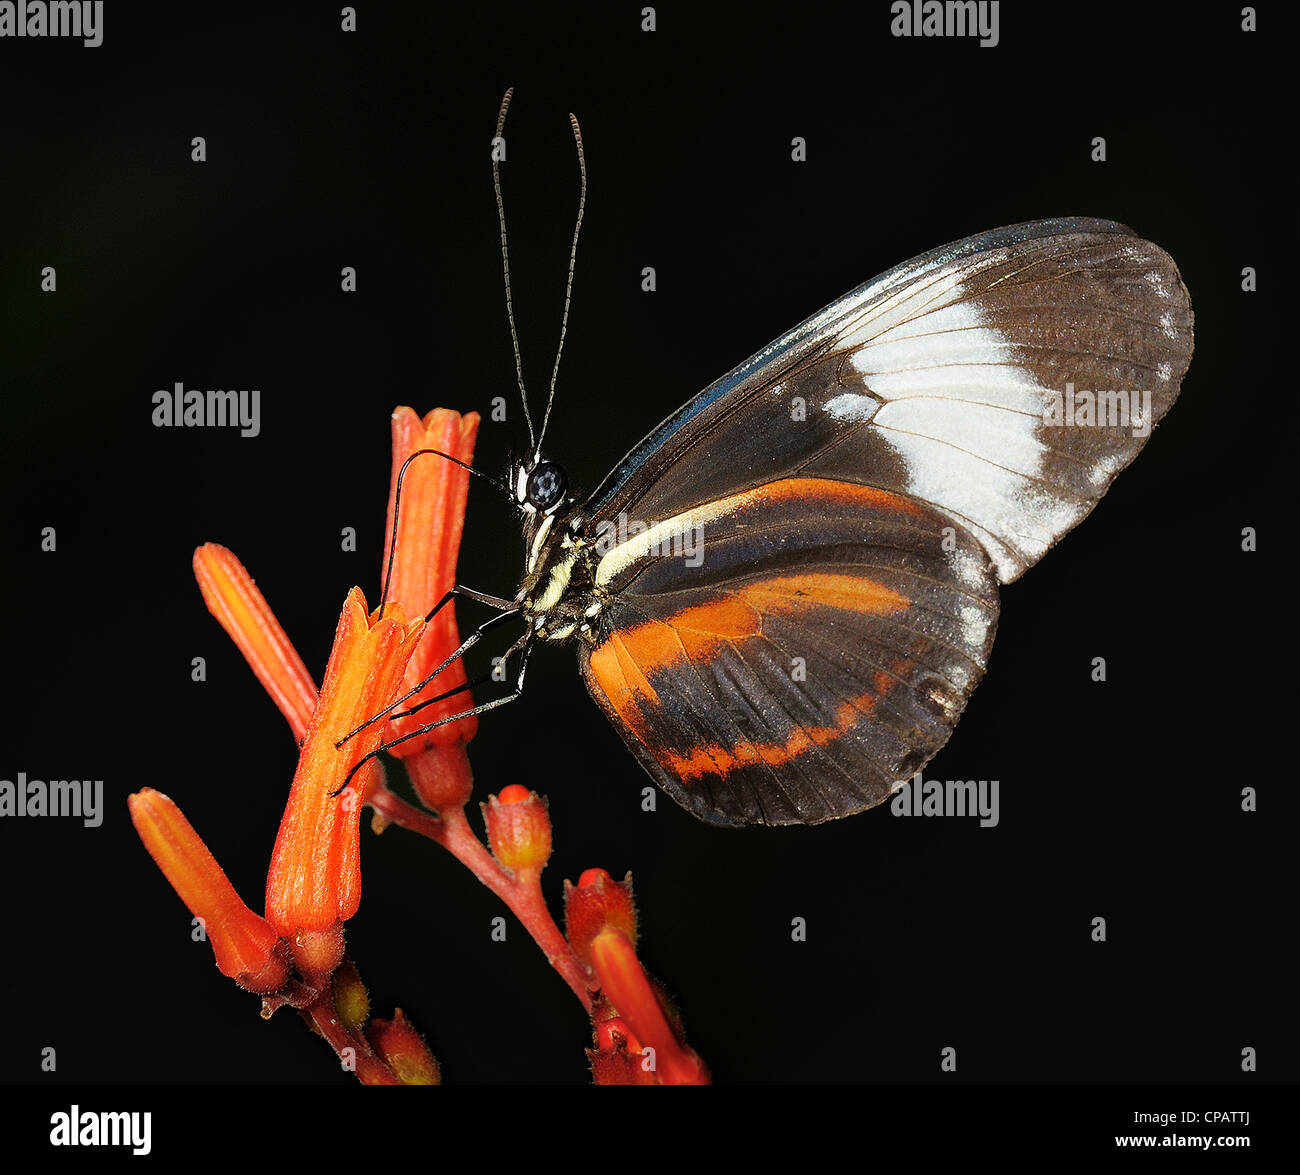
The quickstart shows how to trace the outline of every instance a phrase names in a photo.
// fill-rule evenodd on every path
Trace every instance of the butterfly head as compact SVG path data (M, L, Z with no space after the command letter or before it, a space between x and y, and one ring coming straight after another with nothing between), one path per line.
M520 462L516 467L514 481L514 493L518 505L527 513L543 516L551 516L569 501L567 477L562 467L553 461L536 458L530 463Z

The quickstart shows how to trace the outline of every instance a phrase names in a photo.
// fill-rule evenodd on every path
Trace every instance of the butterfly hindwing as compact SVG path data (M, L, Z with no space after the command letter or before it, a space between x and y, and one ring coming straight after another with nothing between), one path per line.
M979 544L924 504L859 485L822 479L781 479L714 502L674 526L701 525L699 563L664 541L670 527L613 545L598 568L614 599L597 621L598 643L580 654L587 688L652 776L693 813L716 824L817 823L871 807L887 797L893 784L923 766L945 742L986 664L997 614L997 576Z

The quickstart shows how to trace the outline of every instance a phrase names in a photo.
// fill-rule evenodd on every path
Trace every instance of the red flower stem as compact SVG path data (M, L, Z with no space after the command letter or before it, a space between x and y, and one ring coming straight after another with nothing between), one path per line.
M325 992L303 1011L309 1016L317 1029L342 1060L344 1049L352 1048L355 1059L355 1076L363 1085L400 1085L400 1081L380 1058L374 1054L367 1041L358 1033L349 1032L338 1018L334 1003L332 988L328 983Z
M417 809L381 784L367 800L380 818L429 838L446 849L507 905L542 950L551 966L558 972L590 1013L592 1003L586 970L553 919L535 877L530 885L506 872L470 828L463 809L446 812L440 817Z

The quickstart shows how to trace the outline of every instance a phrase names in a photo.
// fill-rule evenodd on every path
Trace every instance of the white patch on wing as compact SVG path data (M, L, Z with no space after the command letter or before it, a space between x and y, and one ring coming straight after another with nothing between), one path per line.
M907 292L843 340L851 365L882 404L875 411L871 423L907 465L907 492L956 515L981 539L1005 581L1018 575L1023 565L1010 543L1032 558L1044 553L1058 534L1078 520L1081 505L1046 492L1041 481L1050 450L1040 431L1051 392L1016 362L1013 348L998 329L987 324L977 303L961 300L963 285L947 274L921 288ZM843 413L868 396L836 396L826 409Z
M635 533L630 534L601 557L596 565L595 582L597 587L605 587L621 572L639 560L670 548L674 538L693 533L702 537L705 527L737 509L747 499L744 492L706 503Z
M978 649L982 648L989 626L989 619L987 614L984 610L973 605L964 605L961 610L961 620L963 637L971 648Z
M1163 276L1158 270L1152 269L1143 274L1144 278L1160 298L1164 299L1168 299L1168 288ZM1143 258L1143 262L1149 259Z
M1123 463L1123 455L1119 453L1112 453L1101 457L1095 461L1090 473L1090 480L1093 485L1099 487L1107 483L1119 470Z
M932 687L926 692L929 699L941 708L950 721L955 721L961 709L961 699L952 696L948 689L937 685Z
M863 422L870 421L879 406L879 401L872 396L855 393L844 393L825 402L824 409L836 420Z
M944 674L949 682L957 692L963 694L968 693L972 687L972 680L973 674L964 660L959 660L954 658L951 664L945 667Z
M979 590L983 587L985 574L983 561L970 551L965 549L958 549L950 554L949 559L955 569L958 580L963 586L974 591Z

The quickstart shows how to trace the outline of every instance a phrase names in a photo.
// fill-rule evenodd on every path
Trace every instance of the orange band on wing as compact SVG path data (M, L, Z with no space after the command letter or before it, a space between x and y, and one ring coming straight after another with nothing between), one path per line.
M638 697L643 702L653 705L658 703L658 698L652 686L626 648L617 631L590 655L589 673L624 722L641 737L644 729Z
M689 607L662 620L653 619L624 630L617 630L591 654L591 665L597 681L606 692L605 678L615 667L612 660L624 653L644 675L675 662L708 658L720 643L761 635L763 616L794 612L814 604L862 613L883 614L907 609L910 599L877 582L861 576L817 572L759 580L729 592L715 601Z
M842 736L861 718L870 714L876 702L897 684L896 674L903 674L914 663L905 657L894 664L892 672L878 670L871 677L876 693L865 693L845 701L837 707L832 725L795 729L782 744L760 743L744 740L729 748L716 743L699 746L684 756L661 746L650 748L664 766L686 781L708 774L725 776L738 768L761 763L778 768L815 747L824 746Z
M685 782L709 774L726 776L736 769L764 763L772 767L779 767L816 746L824 746L842 735L875 706L876 695L864 694L839 704L832 725L807 728L797 727L782 744L742 741L730 748L714 743L694 748L689 754L683 755L661 747L650 747L662 764Z
M640 705L659 702L647 675L676 664L709 659L723 642L737 642L762 634L762 616L789 613L814 605L874 614L902 611L910 605L907 597L863 576L816 572L760 580L740 587L712 602L689 607L663 620L652 619L624 630L615 630L589 656L589 674L625 723L640 736L645 726Z
M736 494L719 502L720 513L729 513L735 509L792 499L804 501L815 499L857 506L867 505L877 509L895 510L914 515L921 513L917 504L902 496L880 489L842 480L822 478L784 478Z
M769 614L789 613L810 604L814 604L862 613L883 614L903 610L909 606L910 599L876 581L862 576L816 572L761 580L745 586L737 594L756 609ZM672 617L667 623L676 624L678 618Z

